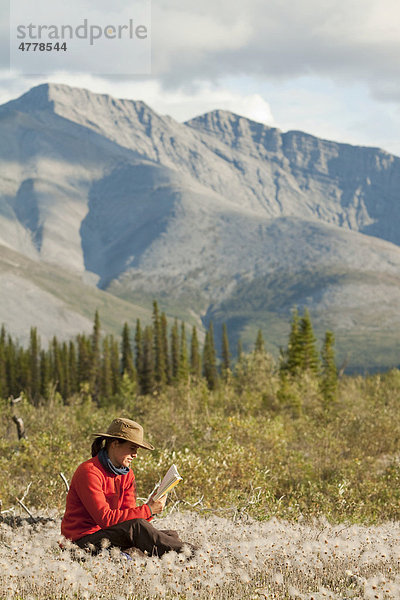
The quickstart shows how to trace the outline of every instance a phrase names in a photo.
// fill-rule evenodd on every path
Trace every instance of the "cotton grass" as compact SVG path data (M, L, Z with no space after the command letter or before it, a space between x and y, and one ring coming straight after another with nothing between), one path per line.
M275 519L262 522L250 520L235 522L229 519L215 516L204 517L196 513L176 512L156 521L158 528L178 529L183 539L199 546L198 554L190 561L185 555L167 554L160 559L132 554L132 561L128 560L116 549L103 549L99 555L92 557L68 543L66 551L59 548L59 520L32 526L26 522L14 528L4 523L0 524L0 599L39 600L80 598L85 599L145 600L164 598L181 600L213 598L218 599L324 600L329 599L400 599L400 524L392 523L371 527L355 525L332 525L322 520L292 523Z

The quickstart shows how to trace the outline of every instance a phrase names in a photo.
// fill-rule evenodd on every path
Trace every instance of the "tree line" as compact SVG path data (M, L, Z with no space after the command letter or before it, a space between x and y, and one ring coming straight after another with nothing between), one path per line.
M194 383L204 379L210 389L214 389L230 376L235 376L235 366L232 361L227 328L225 323L222 328L222 341L218 359L215 344L213 322L209 324L201 349L197 329L194 325L188 335L184 321L180 323L175 319L170 327L165 312L160 312L158 305L154 300L151 325L143 326L138 318L133 331L125 322L120 341L113 335L101 335L101 325L98 311L96 311L91 335L80 334L70 341L59 341L55 335L45 351L42 347L36 327L31 327L29 345L25 349L7 333L4 324L0 331L0 397L16 396L23 390L35 405L57 391L65 401L74 394L84 390L96 401L100 402L118 396L125 381L134 383L139 394L146 395L183 382ZM283 383L289 378L295 378L305 372L309 372L319 377L325 399L332 399L336 393L337 379L333 333L327 330L321 354L317 350L315 337L309 313L306 309L302 316L294 309L287 347L281 350L277 368ZM265 354L265 343L260 329L256 337L253 354ZM236 365L245 359L240 340L238 341Z

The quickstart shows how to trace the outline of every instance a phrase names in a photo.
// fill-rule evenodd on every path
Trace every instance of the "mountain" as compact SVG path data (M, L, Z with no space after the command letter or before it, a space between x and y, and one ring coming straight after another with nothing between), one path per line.
M400 331L398 312L400 273L400 159L379 149L340 144L295 131L285 133L225 111L214 111L181 124L167 116L159 115L143 102L122 100L59 84L43 84L0 107L0 244L46 269L54 266L129 302L146 307L154 296L168 312L202 326L212 318L217 329L226 320L234 344L240 334L249 345L259 325L264 328L268 348L274 352L285 343L292 306L309 307L318 333L330 327L336 332L340 361L346 354L351 369L387 367L398 363L397 338Z
M83 283L81 278L69 271L32 259L0 245L0 285L1 291L0 314L0 323L4 323L8 332L11 332L23 346L29 342L30 326L36 326L44 347L56 335L60 338L69 338L83 332L88 333L92 331L95 311L99 311L103 332L121 335L123 322L133 323L137 317L144 323L151 323L151 310L120 299L104 291Z

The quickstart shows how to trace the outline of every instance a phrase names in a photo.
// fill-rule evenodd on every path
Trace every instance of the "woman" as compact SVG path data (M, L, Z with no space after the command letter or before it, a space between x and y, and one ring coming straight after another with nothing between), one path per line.
M137 455L138 447L154 451L154 447L143 439L143 428L137 423L128 419L118 418L113 420L106 433L95 433L96 438L92 445L92 458L81 464L74 473L66 501L66 509L61 525L62 534L82 548L89 548L96 553L104 544L102 540L108 540L111 545L122 549L135 548L150 555L160 555L172 550L182 552L185 545L175 531L156 530L150 523L153 515L161 513L165 504L165 497L156 501L151 498L146 504L136 507L136 491L135 478L130 466L132 461Z

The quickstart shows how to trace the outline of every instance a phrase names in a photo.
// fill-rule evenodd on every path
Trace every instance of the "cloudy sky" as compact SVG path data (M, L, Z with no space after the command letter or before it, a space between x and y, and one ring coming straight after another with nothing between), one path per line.
M397 0L249 0L151 0L152 75L139 77L100 76L85 72L60 72L41 78L27 77L10 70L8 57L9 31L8 0L0 0L1 27L0 56L0 102L5 102L43 81L58 81L121 97L144 100L156 110L182 120L218 108L227 109L284 130L294 129L301 130L329 139L363 145L379 146L400 156L400 5ZM83 12L85 6L94 5L106 14L110 3L102 0L86 0L77 4ZM114 0L112 10L129 10L130 2L126 0Z

